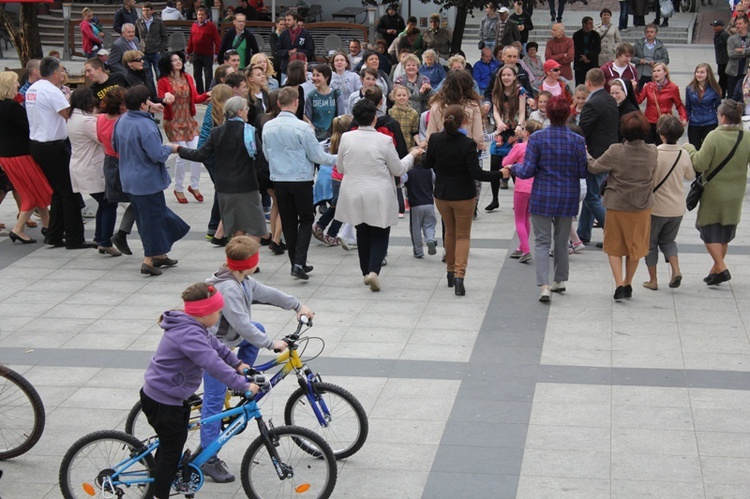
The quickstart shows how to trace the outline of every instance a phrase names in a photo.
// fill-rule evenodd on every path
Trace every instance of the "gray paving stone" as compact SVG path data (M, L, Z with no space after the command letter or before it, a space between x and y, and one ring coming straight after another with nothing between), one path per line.
M554 498L579 498L584 497L593 499L600 498L610 498L610 484L609 480L603 480L584 478L558 477L551 478L547 477L528 476L524 475L520 477L517 496L519 499Z

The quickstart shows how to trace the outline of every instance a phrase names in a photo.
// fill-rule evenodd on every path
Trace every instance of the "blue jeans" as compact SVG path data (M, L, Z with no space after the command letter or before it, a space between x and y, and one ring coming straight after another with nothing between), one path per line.
M623 30L627 28L628 16L628 1L619 1L620 10L619 19L618 29Z
M96 223L94 240L102 247L112 247L111 238L112 238L116 221L118 203L111 203L106 200L104 192L99 193L92 193L91 196L98 202L98 208L96 214Z
M204 372L204 389L201 413L201 418L204 419L222 412L225 398L227 390L227 386L220 381L210 376L208 372ZM221 430L221 420L206 424L202 424L200 429L201 443L201 447L204 448L209 445L218 438ZM243 339L238 348L237 353L238 359L251 366L255 363L260 349ZM256 327L265 333L265 329L260 323L252 322Z
M555 10L555 4L554 0L549 0L550 14L552 19L556 18L557 22L561 22L563 15L566 0L557 0L557 13Z
M587 242L591 240L594 218L603 226L605 222L605 209L602 204L600 194L600 188L605 178L605 174L599 174L595 175L591 174L586 178L587 188L587 192L583 204L578 222L577 234L582 241Z
M330 237L335 238L342 224L339 220L334 220L336 207L340 189L341 181L335 180L332 179L332 187L333 195L330 206L328 208L318 220L318 225L324 230L330 222L331 225L327 233Z
M147 78L151 78L155 88L156 83L160 76L158 67L162 54L160 53L153 53L149 54L143 54L143 65ZM153 66L153 73L155 73L155 77L153 76L152 71Z

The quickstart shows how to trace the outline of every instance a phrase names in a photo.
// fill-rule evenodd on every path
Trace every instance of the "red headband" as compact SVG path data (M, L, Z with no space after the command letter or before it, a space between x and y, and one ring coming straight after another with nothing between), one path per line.
M227 258L227 265L230 270L235 271L242 271L250 269L257 266L259 261L259 252L256 252L255 254L246 259L242 260L234 260L228 257Z
M187 314L192 316L199 317L210 315L222 309L224 305L224 299L220 292L217 289L216 292L210 297L200 300L184 302L184 309ZM208 289L214 289L212 287Z

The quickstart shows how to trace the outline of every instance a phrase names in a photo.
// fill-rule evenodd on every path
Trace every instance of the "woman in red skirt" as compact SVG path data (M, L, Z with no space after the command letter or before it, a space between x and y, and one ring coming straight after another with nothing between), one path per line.
M40 169L29 153L29 125L25 110L15 99L19 89L18 75L11 71L0 72L0 116L4 116L0 123L0 164L19 195L21 199L20 213L14 227L9 236L13 242L19 241L25 245L37 242L24 233L24 228L33 210L37 209L42 219L42 233L44 234L49 223L49 214L48 207L51 201L52 190Z

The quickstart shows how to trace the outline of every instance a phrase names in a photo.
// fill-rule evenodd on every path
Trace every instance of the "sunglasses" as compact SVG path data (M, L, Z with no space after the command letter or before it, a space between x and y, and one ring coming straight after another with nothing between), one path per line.
M143 62L144 59L142 58L136 58L135 60L134 58L132 62Z
M549 71L556 72L560 72L560 69L558 68L553 68Z

